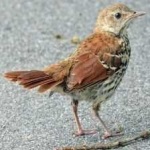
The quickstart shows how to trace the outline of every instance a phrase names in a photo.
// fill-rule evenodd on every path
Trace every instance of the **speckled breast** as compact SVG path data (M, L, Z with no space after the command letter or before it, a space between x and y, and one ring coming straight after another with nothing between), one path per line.
M119 54L121 57L122 63L119 70L118 70L111 76L105 80L101 82L96 83L87 87L81 89L70 93L73 98L73 99L80 100L93 101L91 102L97 101L101 102L106 100L111 97L114 93L116 89L120 83L126 71L128 64L130 56L131 49L130 46L129 42L128 37L124 35L124 36L120 37L122 38L124 42L123 43L124 45L122 46L121 53Z

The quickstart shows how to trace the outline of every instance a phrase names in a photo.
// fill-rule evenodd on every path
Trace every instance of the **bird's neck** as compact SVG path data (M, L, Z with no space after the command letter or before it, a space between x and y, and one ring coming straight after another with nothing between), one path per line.
M94 28L93 32L96 33L102 33L111 35L117 37L121 37L125 36L126 38L128 35L127 30L125 28L120 30L120 32L116 33L109 30L110 31L104 30L102 29L104 28L96 28L98 27Z

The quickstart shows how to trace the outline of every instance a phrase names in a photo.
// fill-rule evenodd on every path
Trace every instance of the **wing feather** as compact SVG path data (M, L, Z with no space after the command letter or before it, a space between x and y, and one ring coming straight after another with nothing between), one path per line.
M75 60L75 62L70 71L70 73L67 79L67 89L69 90L78 89L95 83L104 81L105 80L111 75L119 69L121 65L121 56L120 56L116 54L120 52L120 47L119 42L117 42L118 39L116 38L104 35L94 35L94 36L88 39L82 43L76 53L77 54L78 54Z

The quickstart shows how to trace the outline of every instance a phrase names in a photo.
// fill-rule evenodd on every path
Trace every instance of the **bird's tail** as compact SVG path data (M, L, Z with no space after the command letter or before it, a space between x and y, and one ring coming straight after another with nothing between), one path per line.
M50 75L43 71L36 70L32 70L30 71L14 71L5 73L5 75L4 76L11 81L16 82L20 82L18 83L24 87L24 88L31 89L39 86L39 92L45 92L45 91L54 87L63 82L63 77L58 79L58 80L51 75Z

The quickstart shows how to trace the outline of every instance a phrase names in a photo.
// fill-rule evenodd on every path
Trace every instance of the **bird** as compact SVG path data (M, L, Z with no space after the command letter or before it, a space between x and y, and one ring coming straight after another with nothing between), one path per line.
M130 58L131 52L130 42L128 36L128 32L127 30L130 24L137 18L141 16L145 15L145 12L138 12L131 9L124 4L120 3L116 3L106 7L99 12L96 22L95 26L91 34L84 39L72 54L65 59L57 62L46 67L44 69L38 70L9 71L4 74L4 77L11 81L16 82L20 85L27 89L32 89L38 87L38 91L42 93L46 91L57 92L71 96L71 102L74 118L77 126L77 130L75 133L76 136L80 136L84 135L93 134L97 131L93 130L85 130L81 124L80 120L78 116L78 103L84 100L91 103L93 113L104 129L104 133L103 138L107 138L119 135L121 133L114 133L109 129L101 118L99 114L100 107L102 103L108 100L114 94L122 79L127 69Z

